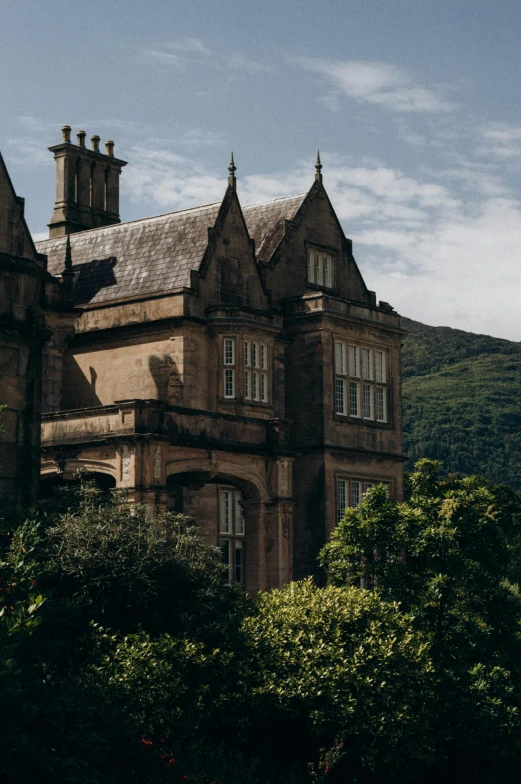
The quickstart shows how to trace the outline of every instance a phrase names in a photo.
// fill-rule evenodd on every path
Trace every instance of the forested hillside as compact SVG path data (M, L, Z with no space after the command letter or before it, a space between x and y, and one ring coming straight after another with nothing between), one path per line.
M410 471L418 458L425 457L441 459L446 470L481 474L496 482L505 482L521 490L521 343L466 332L445 327L431 327L403 318L402 323L408 334L404 340L402 359L404 434L404 454L408 456L406 470Z

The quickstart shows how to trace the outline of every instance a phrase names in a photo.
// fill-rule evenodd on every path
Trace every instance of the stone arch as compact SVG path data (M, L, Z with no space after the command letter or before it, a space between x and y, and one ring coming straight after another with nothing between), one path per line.
M214 546L221 546L223 539L230 538L220 529L220 500L223 490L231 489L241 495L236 497L243 511L245 525L244 536L244 560L246 589L253 592L265 586L263 509L267 491L265 486L251 470L244 470L229 464L224 465L220 468L209 466L208 460L200 459L186 459L167 464L167 487L170 508L189 515L199 525L206 540Z
M67 479L72 479L78 470L86 470L88 473L105 474L112 476L116 484L116 468L113 462L86 457L81 459L73 458L66 458L62 461L55 460L47 462L42 466L41 475L42 480L57 474L61 475Z
M243 485L249 496L248 488L254 487L258 495L256 499L257 503L265 503L270 499L263 465L261 472L257 465L249 466L246 461L240 462L221 460L219 466L211 464L207 458L193 457L168 462L166 468L167 481L170 476L181 474L196 474L208 476L210 481L217 477L221 478L223 482L228 479L232 484Z
M67 470L62 472L57 470L55 471L48 471L42 475L40 486L40 496L44 499L52 498L55 492L58 488L78 484L80 480L79 477L72 472ZM99 488L107 493L116 487L116 482L115 477L111 473L104 471L88 471L85 475L85 479L93 481Z

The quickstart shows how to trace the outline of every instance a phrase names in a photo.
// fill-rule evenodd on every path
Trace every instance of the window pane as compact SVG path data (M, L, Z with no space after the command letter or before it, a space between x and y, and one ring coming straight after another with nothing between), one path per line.
M267 353L266 346L265 344L260 344L260 365L261 369L266 369L267 365L266 354Z
M350 416L359 416L359 406L358 383L354 382L350 382Z
M351 481L351 507L355 508L360 505L360 482L356 481Z
M358 376L358 352L356 346L350 345L349 348L349 375L356 377Z
M237 535L244 535L245 531L244 515L242 506L240 502L241 500L241 494L236 492L235 497L235 530Z
M257 343L253 343L251 344L252 348L252 363L254 367L258 367L258 345Z
M226 534L231 532L231 491L225 490L220 490L220 533Z
M345 344L341 342L335 342L335 369L337 374L341 375L345 375Z
M307 272L308 282L315 283L315 253L311 249L308 253L308 270Z
M372 387L368 384L363 384L363 417L367 419L373 419L372 410Z
M224 365L234 365L234 339L225 339L224 344Z
M376 375L376 382L385 382L384 357L383 352L377 350L375 353Z
M346 500L346 493L347 481L340 478L337 482L337 522L340 522L343 518L345 509L347 505Z
M335 383L335 412L338 414L346 414L345 391L345 380L336 378Z
M235 393L234 386L235 388L234 377L235 370L227 368L225 371L225 383L224 394L225 398L231 398L235 397Z
M250 342L245 340L244 345L244 361L246 366L250 366L251 365L251 361Z
M316 283L319 285L323 285L323 255L317 253L316 256L317 263L316 264Z
M364 379L371 379L372 375L371 370L371 354L370 349L362 348L362 375Z
M328 288L332 288L332 258L326 255L324 258L324 285Z
M386 398L385 389L381 387L376 387L375 391L376 407L376 417L377 421L386 422L387 420L387 413Z
M267 374L263 373L262 373L260 377L261 387L261 393L260 397L262 402L267 402Z
M253 373L253 400L258 401L259 399L259 374L256 370Z
M247 399L251 399L251 373L250 369L245 371L245 376L244 380L245 388L244 392L246 400Z
M235 552L234 575L234 581L237 583L242 583L244 580L244 551L243 542L239 540L235 542Z

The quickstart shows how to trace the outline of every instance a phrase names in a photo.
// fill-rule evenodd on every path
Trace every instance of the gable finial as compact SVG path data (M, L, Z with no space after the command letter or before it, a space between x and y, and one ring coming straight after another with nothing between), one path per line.
M322 166L320 158L320 154L318 150L317 152L317 157L315 165L316 172L315 174L315 178L318 182L322 183Z
M229 171L228 184L234 188L235 188L236 182L235 172L237 167L235 166L233 153L232 151L230 163L228 169Z
M65 252L65 268L64 268L66 272L72 272L72 254L70 240L70 234L67 228L66 254Z

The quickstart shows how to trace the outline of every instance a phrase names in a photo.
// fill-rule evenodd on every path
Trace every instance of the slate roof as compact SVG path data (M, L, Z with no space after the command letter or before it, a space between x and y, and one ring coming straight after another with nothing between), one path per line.
M270 201L249 206L242 208L249 234L255 241L256 257L268 262L285 234L285 220L291 220L295 217L307 194L303 193L293 196L280 198Z
M75 304L95 304L128 298L140 297L190 286L190 271L199 269L208 241L208 228L214 226L221 202L157 216L70 234L73 268L78 274L74 289ZM301 194L246 207L243 211L250 235L256 242L257 257L268 261L284 234L285 220L293 219L307 194ZM65 255L66 236L36 242L38 252L48 255L48 271L56 276L63 270Z

